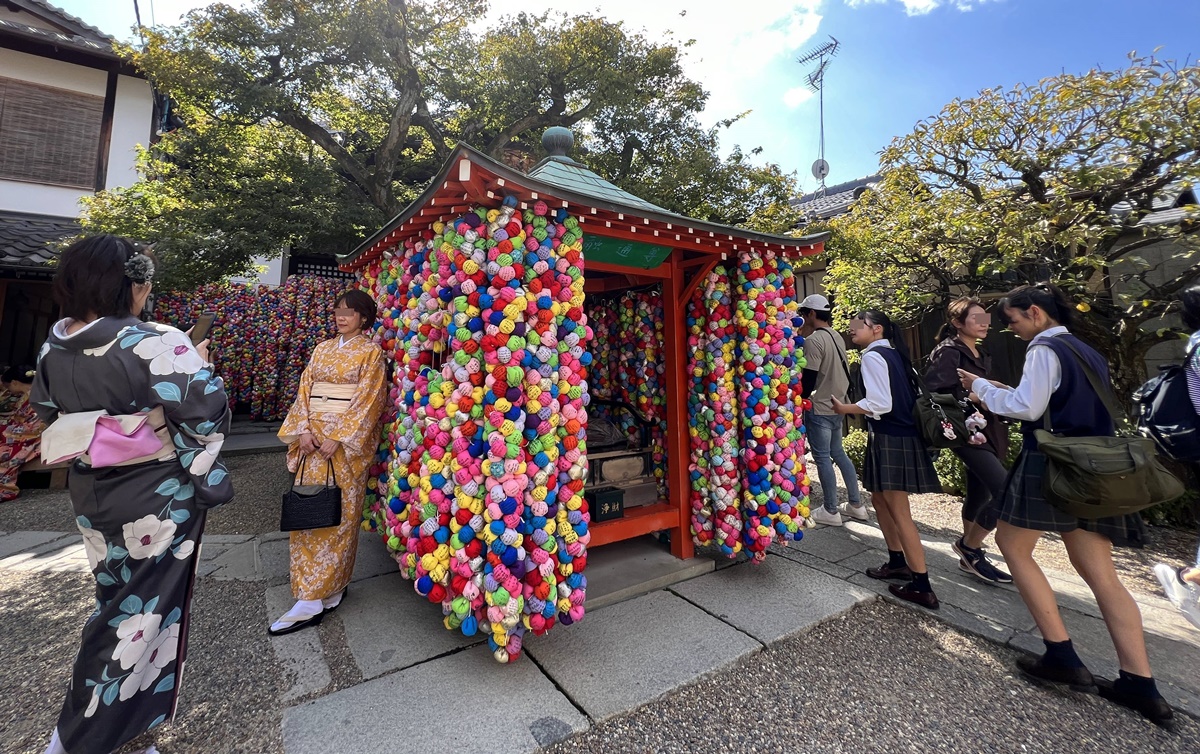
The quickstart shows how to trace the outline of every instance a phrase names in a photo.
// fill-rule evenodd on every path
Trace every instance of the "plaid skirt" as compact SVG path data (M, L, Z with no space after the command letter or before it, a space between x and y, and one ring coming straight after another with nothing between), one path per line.
M1020 454L1006 481L1004 494L999 506L998 518L1020 528L1061 533L1081 529L1098 533L1110 539L1114 546L1141 547L1146 543L1146 530L1140 514L1136 514L1098 519L1081 519L1058 509L1044 497L1043 482L1046 466L1046 456L1038 451L1027 451Z
M902 491L916 494L942 492L933 464L932 455L920 438L895 436L871 431L868 438L862 483L867 489L874 492L889 491Z

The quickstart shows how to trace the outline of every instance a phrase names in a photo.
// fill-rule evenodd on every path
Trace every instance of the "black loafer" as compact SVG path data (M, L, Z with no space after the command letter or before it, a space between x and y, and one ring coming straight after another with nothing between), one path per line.
M1147 719L1159 726L1167 726L1173 719L1173 710L1163 697L1159 696L1153 698L1140 695L1135 695L1124 693L1117 689L1113 681L1101 678L1096 680L1099 695L1106 700L1125 707L1137 712Z
M1066 685L1076 692L1097 694L1096 680L1086 667L1070 668L1046 663L1044 657L1038 657L1022 656L1017 659L1016 664L1019 670L1027 677L1036 681Z
M898 580L911 581L912 575L910 568L906 565L895 569L886 563L876 568L868 568L865 572L869 577L880 580Z
M911 584L896 585L889 585L889 592L900 599L908 601L931 610L938 610L941 604L935 594L931 591L924 592L913 589Z

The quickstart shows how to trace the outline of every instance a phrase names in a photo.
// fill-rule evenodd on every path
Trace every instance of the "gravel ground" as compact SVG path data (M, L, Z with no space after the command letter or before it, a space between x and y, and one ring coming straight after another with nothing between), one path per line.
M153 737L162 751L174 754L271 754L282 751L279 721L283 704L278 699L283 680L264 630L265 603L260 582L223 582L201 579L196 590L186 675L176 721L155 731ZM86 574L0 572L0 632L4 636L3 661L10 670L0 675L0 748L4 754L41 754L56 721L82 625L93 603L91 580Z
M772 752L895 754L902 752L982 752L1031 754L1082 751L1092 754L1167 754L1195 752L1200 730L1198 722L1182 715L1173 732L1160 730L1130 712L1098 699L1036 686L1012 675L1015 653L984 640L959 634L942 623L880 600L817 626L805 635L780 642L674 694L631 713L611 719L545 750L547 754L626 754L716 751L731 753Z

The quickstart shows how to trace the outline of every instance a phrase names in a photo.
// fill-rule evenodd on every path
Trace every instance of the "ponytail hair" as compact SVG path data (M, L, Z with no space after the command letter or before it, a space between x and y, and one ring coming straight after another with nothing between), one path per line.
M1047 282L1038 284L1022 286L1010 291L1000 302L1001 315L1004 316L1004 309L1016 309L1026 313L1031 306L1038 306L1060 325L1070 327L1074 319L1075 310L1070 301L1060 288Z
M946 321L942 326L937 335L939 341L958 337L958 329L954 324L965 325L967 315L973 307L986 308L978 298L972 297L961 297L951 302L947 308L946 315Z
M885 313L876 309L866 309L856 313L855 318L863 321L870 325L878 325L882 327L884 337L888 339L890 344L900 356L908 372L912 372L912 364L908 349L899 326Z

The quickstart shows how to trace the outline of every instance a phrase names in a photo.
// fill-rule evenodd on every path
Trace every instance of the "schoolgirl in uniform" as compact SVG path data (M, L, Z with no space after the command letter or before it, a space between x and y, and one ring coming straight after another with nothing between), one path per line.
M1043 427L1043 416L1048 412L1054 433L1067 436L1113 436L1114 425L1100 397L1091 386L1074 348L1106 384L1110 377L1105 359L1068 331L1075 311L1060 289L1044 284L1014 289L1000 304L1000 314L1017 336L1029 342L1021 382L1014 390L959 369L962 386L975 392L990 412L1022 420L1023 450L1009 476L999 508L996 539L1020 593L1042 635L1047 650L1042 657L1018 659L1019 670L1035 679L1063 684L1080 691L1098 691L1102 697L1135 710L1158 725L1170 720L1173 712L1160 695L1151 674L1139 608L1118 577L1111 553L1111 546L1143 543L1145 531L1139 515L1086 520L1064 513L1045 499L1042 486L1047 458L1038 451L1034 430ZM1033 556L1035 545L1046 530L1060 533L1075 569L1093 591L1119 658L1120 676L1114 683L1093 677L1076 653L1060 614L1052 588Z
M885 313L875 310L865 310L856 315L849 324L852 341L862 349L862 373L865 398L854 404L846 404L834 399L834 411L839 414L858 414L867 416L869 432L863 482L872 493L871 499L889 551L889 561L880 567L866 570L868 577L885 580L902 579L908 583L890 585L889 590L895 596L930 609L938 609L939 602L930 585L923 546L910 510L909 493L941 492L929 452L919 434L913 415L916 393L913 384L913 369L898 328Z

